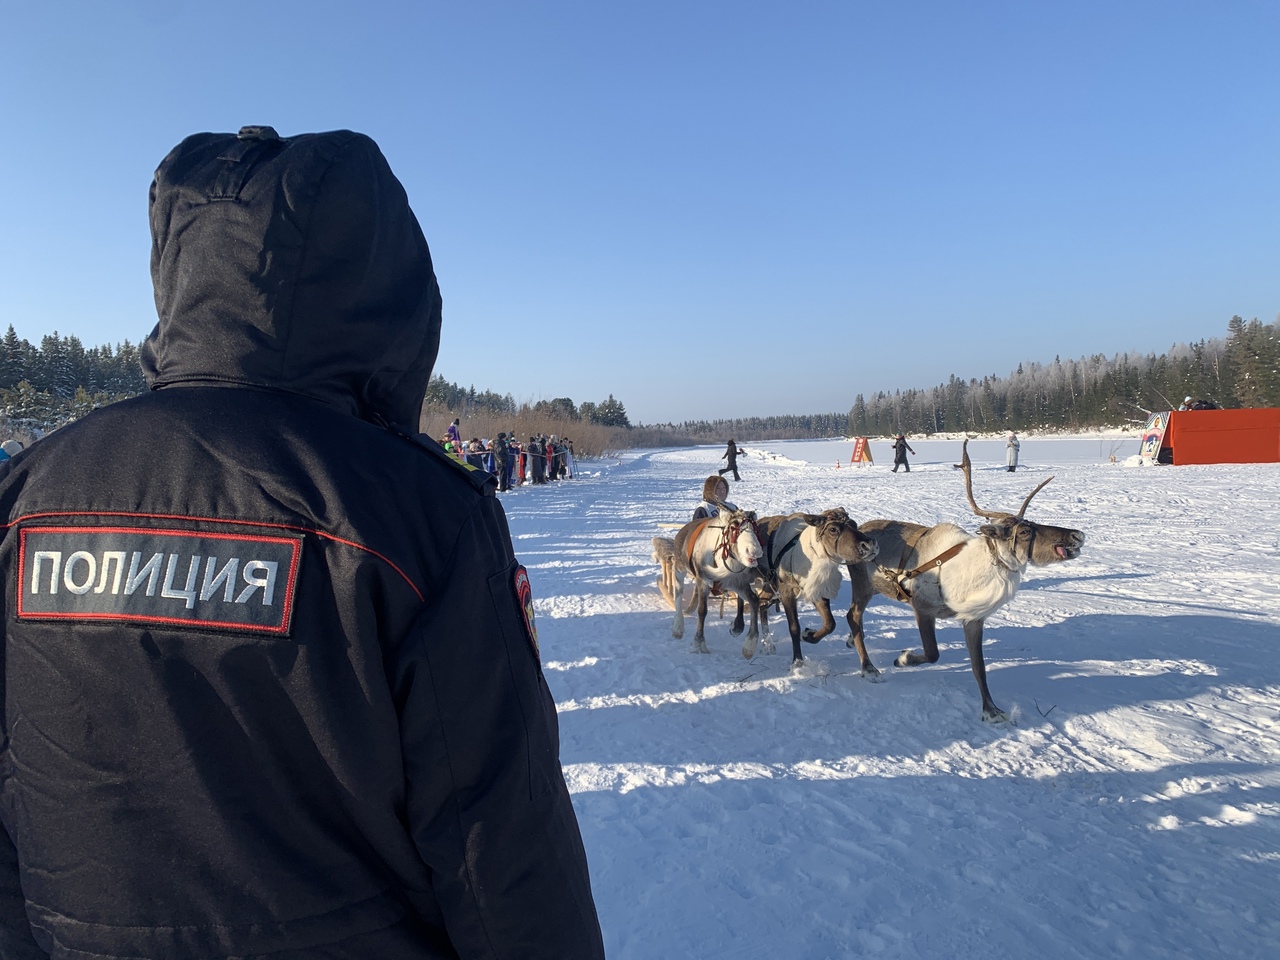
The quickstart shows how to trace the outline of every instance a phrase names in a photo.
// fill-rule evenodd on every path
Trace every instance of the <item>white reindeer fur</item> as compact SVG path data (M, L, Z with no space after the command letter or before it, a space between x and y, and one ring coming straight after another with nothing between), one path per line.
M1019 560L1010 540L984 536L973 536L954 524L939 524L931 529L927 537L927 545L917 549L916 562L922 565L958 543L967 544L962 551L939 567L931 568L906 584L915 599L914 604L927 609L946 608L961 622L985 619L1012 599L1018 590L1029 561L1025 555Z
M685 562L687 556L695 573L694 592L701 590L709 596L713 585L720 584L722 588L743 595L751 590L751 582L755 576L755 565L763 555L763 549L750 523L742 527L727 559L722 559L720 553L721 538L727 525L732 522L733 514L723 513L710 520L699 532L692 551L676 558L674 566L674 613L672 636L677 639L684 637L684 619L683 588L685 572L690 572ZM704 621L700 616L693 644L694 652L709 653L703 633ZM748 645L754 650L759 636L758 617L753 615L744 648ZM680 545L686 541L689 524L678 533L675 542L678 549L688 550Z
M972 474L966 439L962 454L966 494L973 512L994 522L981 526L976 537L951 523L927 527L903 521L871 520L861 526L862 531L879 542L880 564L849 564L853 600L846 618L852 631L847 645L857 648L864 676L879 675L866 650L863 616L874 593L903 600L896 576L925 566L925 571L901 584L910 597L921 639L920 651L904 650L894 661L899 667L935 663L939 658L935 622L940 618L955 618L962 623L971 666L981 694L983 720L1000 722L1009 719L990 696L983 647L984 620L1014 597L1029 565L1045 566L1077 558L1086 539L1082 531L1024 520L1025 508L1052 477L1042 482L1027 496L1017 514L982 510L972 494ZM960 543L964 547L940 566L931 565L933 560Z
M773 538L779 549L793 538L799 529L799 541L776 563L775 572L780 592L787 592L816 606L821 599L831 600L837 596L843 580L842 571L845 563L830 558L820 542L820 531L806 522L802 517L788 517L779 527ZM757 644L749 637L743 648L743 657L749 659L755 655ZM765 654L773 654L775 646L765 634Z

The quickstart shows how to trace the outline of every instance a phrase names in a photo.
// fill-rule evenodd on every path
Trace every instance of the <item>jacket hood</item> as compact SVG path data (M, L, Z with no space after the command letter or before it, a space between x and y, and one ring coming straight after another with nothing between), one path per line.
M375 143L363 134L339 131L279 139L270 127L245 127L239 135L204 133L185 138L160 164L150 189L151 269L159 321L141 349L143 371L152 390L183 383L227 383L279 389L315 398L371 421L383 420L412 435L417 432L420 409L439 346L441 300L427 244L401 185Z

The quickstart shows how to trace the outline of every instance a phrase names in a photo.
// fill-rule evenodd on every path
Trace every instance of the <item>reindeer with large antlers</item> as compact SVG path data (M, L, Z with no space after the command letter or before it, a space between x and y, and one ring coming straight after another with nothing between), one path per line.
M954 524L944 523L931 527L891 520L872 520L860 525L861 532L879 542L878 562L848 564L854 597L847 618L852 633L847 644L858 649L863 676L879 676L866 651L862 622L866 607L876 593L908 604L913 608L923 646L922 652L904 651L894 662L899 667L938 662L936 620L951 617L962 622L971 666L982 697L983 721L1008 721L1008 716L994 703L988 689L982 646L984 620L1014 597L1028 565L1044 566L1077 558L1086 536L1078 530L1035 523L1023 517L1032 499L1053 477L1046 479L1027 496L1017 514L982 510L977 505L972 492L972 469L965 440L962 461L969 504L975 514L993 522L980 526L975 537Z

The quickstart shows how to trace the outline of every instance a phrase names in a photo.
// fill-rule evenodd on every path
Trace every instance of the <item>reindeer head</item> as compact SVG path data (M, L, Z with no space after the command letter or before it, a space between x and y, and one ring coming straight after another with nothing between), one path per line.
M879 551L878 543L860 531L855 521L849 518L845 509L836 507L825 511L820 514L801 514L804 521L818 532L819 543L831 559L841 564L867 562L875 559Z
M757 517L755 511L739 510L721 512L720 517L724 522L723 550L725 551L725 559L732 556L745 567L756 566L764 554L757 525Z
M965 478L967 496L973 512L994 522L980 527L977 533L989 542L999 555L1018 566L1032 565L1043 566L1074 559L1079 556L1086 536L1082 531L1036 523L1024 518L1025 511L1034 496L1054 478L1049 477L1038 485L1026 498L1017 514L982 510L977 505L972 492L972 470L965 439L962 449L962 466Z

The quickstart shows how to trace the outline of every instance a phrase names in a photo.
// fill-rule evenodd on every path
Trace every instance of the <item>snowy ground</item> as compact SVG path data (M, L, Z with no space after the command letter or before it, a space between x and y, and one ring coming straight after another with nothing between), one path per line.
M793 674L784 622L773 625L779 653L745 662L725 620L708 619L709 657L670 637L671 615L656 590L649 539L688 517L722 447L646 451L585 465L582 479L503 494L518 554L532 573L546 676L559 705L564 768L584 835L610 957L800 960L860 956L938 960L1274 957L1280 949L1280 465L1133 466L1138 440L1022 439L1023 471L1006 473L1000 440L971 442L976 499L983 508L1015 510L1038 481L1056 475L1027 510L1031 518L1087 531L1084 554L1066 565L1031 570L1017 598L988 622L986 648L992 697L1017 719L1014 725L985 725L958 624L942 621L938 665L898 669L891 660L919 640L908 608L877 598L867 613L867 644L885 682L864 681L846 638L847 581L835 606L840 628ZM851 469L847 442L748 443L730 499L762 514L845 506L858 521L879 517L978 526L965 501L958 441L913 441L912 473L893 475L887 443L872 441L876 465Z

